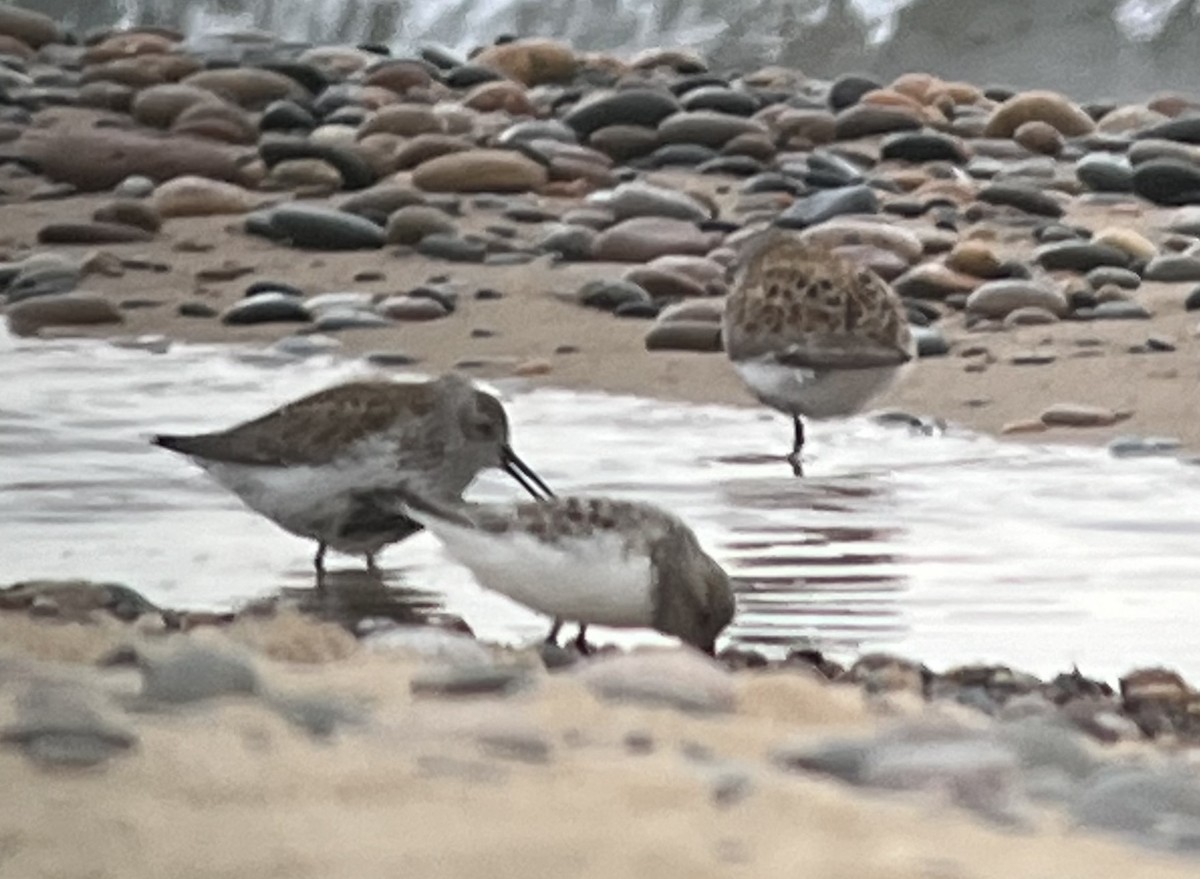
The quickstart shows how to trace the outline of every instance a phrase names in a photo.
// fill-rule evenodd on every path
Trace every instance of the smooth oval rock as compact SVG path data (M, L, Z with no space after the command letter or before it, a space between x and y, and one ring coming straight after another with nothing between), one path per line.
M616 125L656 128L662 120L680 110L680 105L675 97L669 93L650 89L627 89L613 93L600 94L587 98L576 105L563 117L563 121L578 133L581 138L586 138L599 129Z
M1174 159L1159 159L1141 163L1134 168L1132 183L1134 191L1151 201L1161 205L1176 206L1200 204L1200 167L1192 163Z
M372 222L348 213L305 205L283 205L273 209L269 214L271 226L288 238L294 246L303 248L333 250L376 249L383 247L386 242L385 231Z
M775 219L775 224L785 228L803 229L845 214L873 214L879 212L879 199L872 188L866 184L819 191L798 199Z
M97 295L80 292L47 295L26 299L9 306L5 312L9 330L16 336L32 336L44 327L93 325L121 323L123 319L116 307L106 299Z
M455 234L456 226L449 216L439 209L423 205L410 205L398 209L389 216L385 234L389 244L414 245L429 234Z
M1067 137L1076 137L1092 133L1095 129L1095 123L1079 106L1058 93L1040 90L1019 93L1005 101L993 111L985 128L985 137L1011 137L1022 124L1034 120L1045 122Z
M155 210L163 217L176 217L244 214L263 206L265 198L235 184L191 175L183 175L163 183L156 188L150 198Z
M660 256L671 254L706 255L716 243L716 239L712 234L703 232L695 224L670 218L654 217L640 217L622 221L599 234L596 239L592 258L601 261L626 262L648 262Z
M1069 309L1069 304L1064 294L1056 288L1034 281L1007 279L986 282L978 287L967 299L966 308L968 312L982 316L1002 319L1019 308L1034 307L1045 309L1059 317L1065 316Z
M513 150L473 149L441 156L422 163L412 173L413 184L421 190L441 192L524 192L543 185L550 179L544 166Z
M227 325L250 325L266 323L309 323L312 319L311 314L296 297L277 292L265 292L242 299L228 308L221 316L221 322Z

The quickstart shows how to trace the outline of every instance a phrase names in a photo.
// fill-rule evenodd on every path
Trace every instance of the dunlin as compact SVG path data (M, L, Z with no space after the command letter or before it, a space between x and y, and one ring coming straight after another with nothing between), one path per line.
M803 418L821 419L852 414L888 388L916 357L916 345L900 298L881 277L823 246L799 240L797 234L774 228L750 241L738 258L721 326L726 353L742 379L760 401L794 419L794 448L788 459L797 477L802 474L801 452L805 442Z
M224 431L190 436L158 435L153 443L188 456L249 507L291 533L319 542L314 562L319 578L323 574L326 549L366 556L368 568L375 570L375 554L384 546L404 539L422 528L388 502L396 485L414 485L438 499L457 499L483 468L502 467L535 498L552 494L543 481L511 450L507 417L501 402L460 375L451 373L424 382L355 381L324 389Z
M577 621L581 627L576 643L586 653L585 629L589 624L620 628L651 628L713 654L717 637L734 617L735 601L727 574L701 547L692 530L671 514L649 504L597 497L562 497L536 502L505 504L445 504L411 490L403 494L405 512L438 538L452 557L472 571L479 584L555 620L547 642L554 641L563 620Z

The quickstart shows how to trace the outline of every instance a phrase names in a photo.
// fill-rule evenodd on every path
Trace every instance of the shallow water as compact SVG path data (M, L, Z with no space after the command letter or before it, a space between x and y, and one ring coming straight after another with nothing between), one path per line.
M784 461L791 429L779 416L754 408L678 405L643 399L502 385L518 451L557 492L606 493L655 501L681 514L738 581L739 611L729 639L775 650L806 637L838 655L885 648L935 665L1001 660L1045 675L1077 663L1085 673L1113 676L1139 664L1166 663L1200 676L1200 650L1193 633L1200 610L1200 469L1167 460L1115 460L1099 449L1016 445L956 430L931 435L862 418L818 424L810 430L809 477L797 481ZM149 433L218 429L341 379L372 371L363 364L321 358L281 364L227 349L179 346L162 355L90 341L20 342L0 333L0 583L36 577L79 577L127 583L164 606L221 609L283 589L310 589L312 546L249 512L186 460L148 445ZM424 533L381 554L389 587L461 616L483 638L518 642L544 634L545 620L475 586L469 574L446 559L435 540ZM505 476L491 472L478 479L468 496L478 499L514 498L519 490ZM335 556L331 564L353 582L360 560ZM628 642L640 636L597 630L595 639Z

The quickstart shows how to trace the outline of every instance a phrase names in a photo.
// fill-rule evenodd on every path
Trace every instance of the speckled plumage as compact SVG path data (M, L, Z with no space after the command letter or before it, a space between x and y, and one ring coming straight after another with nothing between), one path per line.
M823 246L801 240L795 233L773 228L749 242L739 256L722 321L722 336L727 357L758 400L794 418L796 437L791 460L799 476L799 454L804 441L802 417L826 418L853 414L887 388L916 356L916 345L900 297L878 275Z
M414 484L440 498L458 498L482 468L503 467L534 495L538 495L514 470L529 479L531 473L508 447L508 422L502 403L461 375L451 373L425 382L355 381L324 389L224 431L190 436L158 435L154 443L188 456L251 508L290 532L319 541L316 565L320 573L325 547L367 556L371 565L376 551L421 529L419 525L391 508L384 500L398 484ZM549 493L534 475L531 484Z
M447 505L411 492L405 495L406 512L440 538L452 556L472 570L481 585L558 620L618 627L650 627L712 653L717 636L733 618L735 603L728 576L702 548L691 529L675 516L650 504L599 497L562 497L534 503Z

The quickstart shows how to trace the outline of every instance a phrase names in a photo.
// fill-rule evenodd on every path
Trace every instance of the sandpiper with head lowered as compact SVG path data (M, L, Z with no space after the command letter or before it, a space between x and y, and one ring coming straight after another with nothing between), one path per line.
M581 628L575 644L586 653L585 631L588 624L619 628L651 628L712 654L717 637L733 618L736 603L728 575L702 548L692 530L676 517L650 504L599 497L559 497L543 501L508 504L446 504L412 490L401 491L404 511L437 537L451 556L470 570L481 585L556 620L547 641L554 641L563 620L577 621Z
M889 387L916 356L916 346L901 299L880 276L821 245L801 240L795 233L774 228L750 241L738 258L722 321L722 335L726 354L744 382L761 402L793 418L794 448L788 459L797 477L802 474L801 452L805 442L803 418L821 419L854 414Z
M401 514L388 499L398 485L414 485L438 499L457 500L481 469L502 467L535 498L553 495L540 478L510 448L508 420L502 402L457 373L422 382L354 381L324 389L224 431L190 436L157 435L153 443L188 456L252 509L289 532L318 542L315 564L320 584L326 550L365 555L370 569L374 570L376 552L419 531L422 525Z

